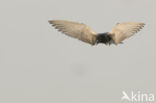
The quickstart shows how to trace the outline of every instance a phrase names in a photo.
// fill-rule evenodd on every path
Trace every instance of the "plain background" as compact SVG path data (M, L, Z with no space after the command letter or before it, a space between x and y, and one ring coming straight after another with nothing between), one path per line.
M0 3L0 103L125 103L128 101L121 101L122 91L126 91L128 94L131 91L140 91L143 93L156 93L156 53L156 39L156 31L155 33L156 17L155 13L156 7L156 0L1 0ZM59 19L75 21L84 23L91 27L96 32L101 33L111 30L112 26L118 22L137 21L146 23L146 26L141 31L131 38L125 40L123 45L114 46L116 45L107 46L102 44L96 46L92 46L74 39L68 37L56 31L47 21L54 19Z

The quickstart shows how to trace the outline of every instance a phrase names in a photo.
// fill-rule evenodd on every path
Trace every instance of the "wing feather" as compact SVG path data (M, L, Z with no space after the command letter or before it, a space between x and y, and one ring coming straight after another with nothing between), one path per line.
M112 29L109 33L111 36L113 40L116 45L121 42L125 39L130 37L139 31L143 28L145 24L144 23L132 22L126 22L124 23L117 23Z
M80 23L73 22L69 21L61 20L50 20L49 23L61 32L67 35L68 36L79 39L80 40L84 42L88 43L92 45L94 45L96 40L96 33L91 30L87 25Z

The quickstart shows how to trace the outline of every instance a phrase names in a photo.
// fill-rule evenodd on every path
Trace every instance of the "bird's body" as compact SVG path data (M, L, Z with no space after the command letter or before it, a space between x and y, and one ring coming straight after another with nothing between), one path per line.
M76 38L82 41L90 44L93 45L100 43L108 44L112 44L112 43L116 44L116 45L120 43L125 39L133 35L141 29L144 25L144 23L132 22L121 23L117 23L112 29L110 32L102 33L96 33L93 31L86 25L82 23L78 23L69 21L61 20L51 20L48 22L57 29L67 35L71 37Z
M108 43L109 45L113 43L113 41L111 37L108 33L108 32L104 33L98 33L97 36L96 43L98 44L99 43L103 43L107 45Z

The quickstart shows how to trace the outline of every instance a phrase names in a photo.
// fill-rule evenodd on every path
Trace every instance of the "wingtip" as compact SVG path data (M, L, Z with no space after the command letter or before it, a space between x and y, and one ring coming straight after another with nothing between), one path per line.
M145 23L141 23L141 25L140 29L142 29L146 24Z
M145 23L142 23L142 25L145 25Z
M143 23L143 27L147 24Z
M53 22L53 20L48 20L48 21L51 25Z

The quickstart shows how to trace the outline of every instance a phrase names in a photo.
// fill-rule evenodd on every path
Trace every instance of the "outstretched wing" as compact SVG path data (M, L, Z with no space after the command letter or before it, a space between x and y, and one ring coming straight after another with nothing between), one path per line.
M139 31L143 28L145 24L144 23L132 22L126 22L124 23L117 23L112 29L109 33L111 36L113 40L116 45L121 42L125 39L133 35Z
M48 22L57 29L63 33L71 37L76 38L84 42L88 43L92 45L94 45L96 40L96 33L91 30L87 25L79 23L69 21L59 20L51 20Z

